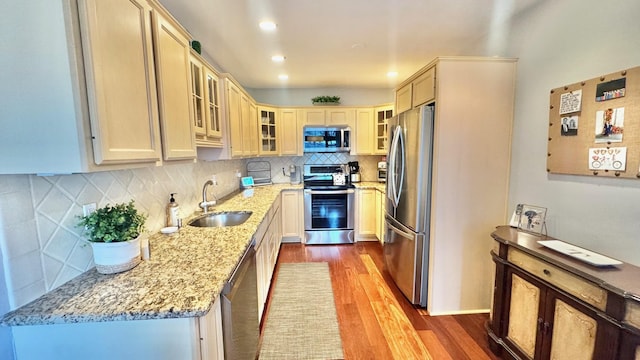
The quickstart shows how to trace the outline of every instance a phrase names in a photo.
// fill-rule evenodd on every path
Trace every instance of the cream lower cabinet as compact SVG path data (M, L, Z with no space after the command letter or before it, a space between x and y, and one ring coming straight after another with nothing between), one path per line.
M375 194L376 198L375 202L376 202L375 206L376 216L376 236L380 243L384 243L385 229L385 212L386 200L385 193L381 191L376 190Z
M357 207L357 214L355 226L356 228L356 241L369 241L376 240L377 225L376 216L373 212L376 210L376 189L357 189L356 195Z
M256 232L255 236L256 240L256 261L258 300L258 306L259 320L263 316L271 282L278 256L281 242L281 223L282 219L281 206L281 200L278 196Z
M147 359L170 360L178 359L193 360L224 360L220 299L218 298L208 313L200 317L168 319L121 321L21 326L12 327L15 353L16 358L21 360L60 359L91 359L100 360L123 359ZM35 340L38 346L33 346Z
M194 129L192 125L193 111L191 105L190 43L189 36L172 18L164 9L156 8L153 13L156 67L156 73L158 84L159 110L164 160L196 159L196 146Z
M304 236L304 208L302 192L301 190L286 190L281 193L282 232L282 242L301 242Z

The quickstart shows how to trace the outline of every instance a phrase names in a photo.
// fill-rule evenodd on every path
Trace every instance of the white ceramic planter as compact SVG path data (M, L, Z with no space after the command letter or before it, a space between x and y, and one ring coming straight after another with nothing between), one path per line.
M117 273L129 270L133 268L139 264L141 260L140 253L140 237L124 242L113 242L109 243L91 242L93 252L94 262L99 273L106 274L110 274Z

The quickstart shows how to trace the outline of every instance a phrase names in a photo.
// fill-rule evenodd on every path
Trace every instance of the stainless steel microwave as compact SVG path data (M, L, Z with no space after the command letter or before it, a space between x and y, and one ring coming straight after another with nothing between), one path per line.
M303 135L304 152L349 152L350 150L351 130L347 127L343 128L337 127L305 127Z

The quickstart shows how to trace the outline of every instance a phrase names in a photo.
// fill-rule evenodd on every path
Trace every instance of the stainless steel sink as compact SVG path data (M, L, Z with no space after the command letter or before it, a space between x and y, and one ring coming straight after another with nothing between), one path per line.
M196 227L222 227L235 226L239 225L243 223L252 215L252 211L229 211L227 212L217 212L205 214L198 217L190 221L188 225Z

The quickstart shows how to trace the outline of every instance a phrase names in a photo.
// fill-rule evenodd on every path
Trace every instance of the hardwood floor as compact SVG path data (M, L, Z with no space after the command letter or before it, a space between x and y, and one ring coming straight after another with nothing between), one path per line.
M305 246L301 244L283 244L279 255L278 264L294 262L328 262L331 274L334 296L344 351L345 359L450 359L454 360L473 359L500 359L489 350L483 323L488 319L488 314L480 314L430 317L425 310L412 306L395 286L388 273L384 270L382 248L377 242L361 242L353 245L321 246ZM277 281L278 265L275 272L272 286Z

